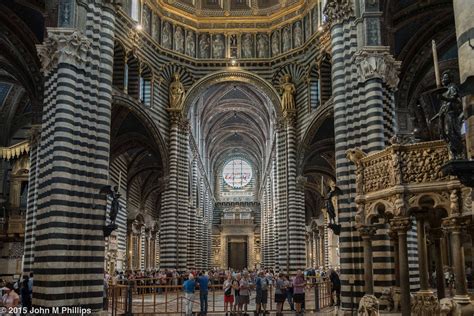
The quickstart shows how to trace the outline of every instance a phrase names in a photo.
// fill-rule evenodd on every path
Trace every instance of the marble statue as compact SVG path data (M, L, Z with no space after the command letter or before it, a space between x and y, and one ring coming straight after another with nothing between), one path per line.
M153 24L152 35L154 39L158 42L159 42L160 34L160 30L161 26L160 24L161 22L158 16L156 15L154 15L153 18Z
M163 26L162 39L162 46L165 48L170 49L172 48L171 43L171 27L170 23L166 22L165 22Z
M268 36L265 34L258 34L257 37L257 57L260 58L267 58L268 56Z
M300 20L295 23L294 30L294 46L295 48L301 46L303 41L303 34Z
M209 48L210 48L209 35L207 34L201 34L199 37L199 57L204 58L208 58L210 57Z
M305 31L305 40L307 41L311 36L311 22L309 14L307 14L304 19Z
M222 34L218 34L214 36L213 42L212 44L213 58L224 58L224 50L225 48L223 36Z
M118 226L116 223L116 219L121 207L120 208L119 198L122 196L119 192L119 187L117 186L112 187L111 185L106 185L100 189L99 194L105 194L106 196L111 198L110 211L109 216L110 224L103 227L104 237L107 237L111 235L112 231L118 228ZM107 212L107 205L104 210Z
M244 34L242 38L242 57L245 58L251 58L253 57L252 50L253 43L251 34Z
M446 88L440 96L441 102L441 106L439 112L431 119L432 121L439 118L439 123L441 138L447 142L449 151L452 159L464 159L464 149L463 138L461 134L461 130L464 116L463 113L462 104L460 96L459 86L452 82L451 74L448 72L444 72L442 76L442 85Z
M366 295L364 296L363 296L359 303L358 314L360 316L379 316L379 304L377 298L373 295Z
M180 81L180 77L179 73L174 73L173 76L173 80L170 84L169 89L169 108L175 110L182 110L185 94L185 90L183 85Z
M283 31L282 39L282 43L283 51L284 53L290 50L291 48L291 36L290 34L291 32L289 27L286 27Z
M189 30L186 36L186 54L193 57L195 56L195 42L194 33L190 31Z
M283 82L280 86L281 94L282 92L281 101L282 111L284 112L293 111L296 109L295 102L295 96L296 90L295 86L291 81L291 77L289 74L285 74L283 78Z
M312 27L313 33L317 32L318 28L318 20L319 20L318 16L318 12L316 8L317 7L313 8L311 18L312 16Z
M151 11L149 7L145 5L143 7L142 24L143 28L146 32L151 33L150 31L151 29Z
M280 54L280 37L278 31L275 31L272 35L271 39L272 55L273 56Z
M179 26L177 26L174 33L174 38L175 50L178 52L183 53L184 51L184 33L183 29Z

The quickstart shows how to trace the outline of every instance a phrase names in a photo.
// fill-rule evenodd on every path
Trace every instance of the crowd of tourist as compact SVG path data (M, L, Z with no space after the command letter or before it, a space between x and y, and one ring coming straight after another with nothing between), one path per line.
M255 315L263 315L268 314L267 308L270 298L276 303L278 315L282 314L286 301L290 310L295 311L296 315L303 315L305 298L305 289L313 283L320 280L330 280L332 293L334 294L333 304L339 304L340 290L341 286L338 273L335 269L326 270L321 267L317 269L307 269L303 271L299 270L294 276L289 276L282 273L276 273L272 270L240 271L215 269L208 271L198 271L194 270L181 273L175 270L165 270L144 272L140 271L135 272L129 271L122 273L116 272L114 276L105 275L106 283L130 285L134 294L144 294L152 292L175 291L181 287L184 292L184 305L186 315L192 315L194 301L198 299L194 294L199 289L200 315L206 315L208 311L208 294L210 288L223 290L224 308L226 315L248 315L250 300L255 292ZM269 287L273 288L274 297L269 297Z
M33 273L28 274L30 275L25 275L13 282L6 282L0 278L0 291L2 292L2 296L0 306L7 308L7 310L21 310L21 313L14 313L12 314L24 315L28 314L32 307L33 279Z

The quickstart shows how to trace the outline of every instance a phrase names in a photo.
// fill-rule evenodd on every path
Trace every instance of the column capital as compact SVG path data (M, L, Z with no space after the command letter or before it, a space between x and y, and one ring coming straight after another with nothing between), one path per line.
M406 233L411 227L411 221L409 217L396 217L391 220L390 221L391 230L392 230L398 233Z
M401 62L395 60L393 56L389 52L388 47L365 47L358 50L354 55L354 61L357 67L357 77L360 83L363 83L368 80L375 78L381 78L391 89L396 90L399 82L399 73Z
M349 19L355 16L354 13L354 6L352 0L329 0L324 8L323 12L327 17L328 22L332 25L338 24L342 24L344 21Z
M372 225L362 225L357 228L357 229L361 237L361 238L365 239L367 238L369 239L376 234L376 227Z
M89 58L89 52L91 48L91 43L87 37L78 30L67 28L47 28L48 37L44 40L43 44L36 45L38 53L38 55L42 65L42 72L46 75L60 63L67 63L78 66L86 63Z
M462 228L463 228L467 225L470 224L471 220L469 216L452 216L450 217L444 218L442 221L442 227L444 231L449 232L460 232Z

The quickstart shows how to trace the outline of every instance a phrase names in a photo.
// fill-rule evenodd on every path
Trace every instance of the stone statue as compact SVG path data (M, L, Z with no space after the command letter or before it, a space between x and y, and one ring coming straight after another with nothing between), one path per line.
M334 205L333 199L342 193L342 191L332 182L330 185L330 190L326 198L325 206L327 210L329 216L330 224L336 224L336 211Z
M200 35L199 44L199 49L200 57L203 58L208 58L210 57L209 50L210 46L209 39L209 35L207 34L202 34Z
M189 31L186 36L186 54L193 57L195 56L195 42L194 33Z
M440 300L440 315L447 316L455 315L458 316L470 316L474 315L474 306L472 303L464 304L458 303L451 298L444 298Z
M431 120L439 119L441 138L447 142L449 151L452 159L464 159L464 149L463 138L461 134L461 130L464 116L461 101L459 88L457 84L453 83L449 72L444 72L442 76L442 84L448 90L444 90L440 97L442 103L439 112Z
M384 307L383 311L384 310L388 312L392 311L393 307L393 301L392 294L393 288L384 288L382 291L382 293L379 299L379 305Z
M142 21L143 29L147 32L149 33L151 29L151 12L150 8L146 5L144 5L143 8L143 15Z
M257 57L260 58L265 58L269 56L267 54L268 50L268 39L267 35L263 34L258 34L257 37Z
M223 36L222 34L218 34L214 36L212 49L213 53L213 58L224 58L224 49L225 49Z
M360 316L378 316L379 314L379 304L377 298L373 295L367 295L363 296L359 303L358 314Z
M237 47L237 35L235 34L231 34L230 37L229 42L231 47Z
M283 31L283 41L282 39L283 51L284 53L290 50L291 48L291 34L290 36L291 31L290 31L289 27L286 27Z
M167 22L165 22L163 26L162 41L162 45L164 48L171 49L171 25Z
M271 40L272 52L272 56L276 56L276 55L280 54L280 37L278 31L275 31L272 35Z
M185 94L185 90L183 85L180 81L180 77L179 73L174 73L173 78L175 79L170 83L169 90L169 99L170 109L177 110L182 110Z
M242 38L242 57L245 58L251 58L253 57L252 50L253 43L252 42L252 38L251 34L244 34Z
M296 108L295 103L295 99L294 94L295 96L296 90L295 86L291 81L291 76L287 73L283 78L283 82L280 86L280 90L282 91L281 102L282 110L283 112L294 111Z
M154 39L158 42L159 42L160 34L161 22L158 16L156 15L154 15L153 18L153 26L152 35Z
M183 29L179 26L177 26L175 30L174 36L175 50L178 52L183 53L184 51L184 34Z
M305 31L305 40L307 41L311 36L311 21L309 15L310 14L306 15L304 19Z
M119 198L121 197L118 186L113 186L108 185L101 188L99 194L106 194L107 197L111 197L110 213L109 217L110 221L109 225L103 227L104 237L109 237L113 230L118 229L118 225L115 223L118 213L120 210ZM107 213L107 205L105 210Z
M295 23L294 30L294 47L296 48L302 45L302 40L303 34L300 20Z

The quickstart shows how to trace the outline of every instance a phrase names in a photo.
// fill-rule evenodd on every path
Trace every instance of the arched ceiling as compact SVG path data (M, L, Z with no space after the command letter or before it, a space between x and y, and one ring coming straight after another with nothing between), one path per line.
M137 208L140 212L147 213L157 218L159 216L160 204L160 197L164 187L164 175L163 158L158 144L146 127L146 122L144 122L134 113L127 107L114 104L112 115L111 140L111 162L120 157L126 164L127 176L128 200L132 208Z
M192 124L200 126L201 144L205 150L206 159L210 164L210 170L216 172L230 158L239 156L248 160L256 171L261 170L268 153L268 147L271 143L275 113L273 105L268 103L268 99L263 96L256 87L246 83L228 82L213 85L206 90L198 100L195 106L195 118Z

